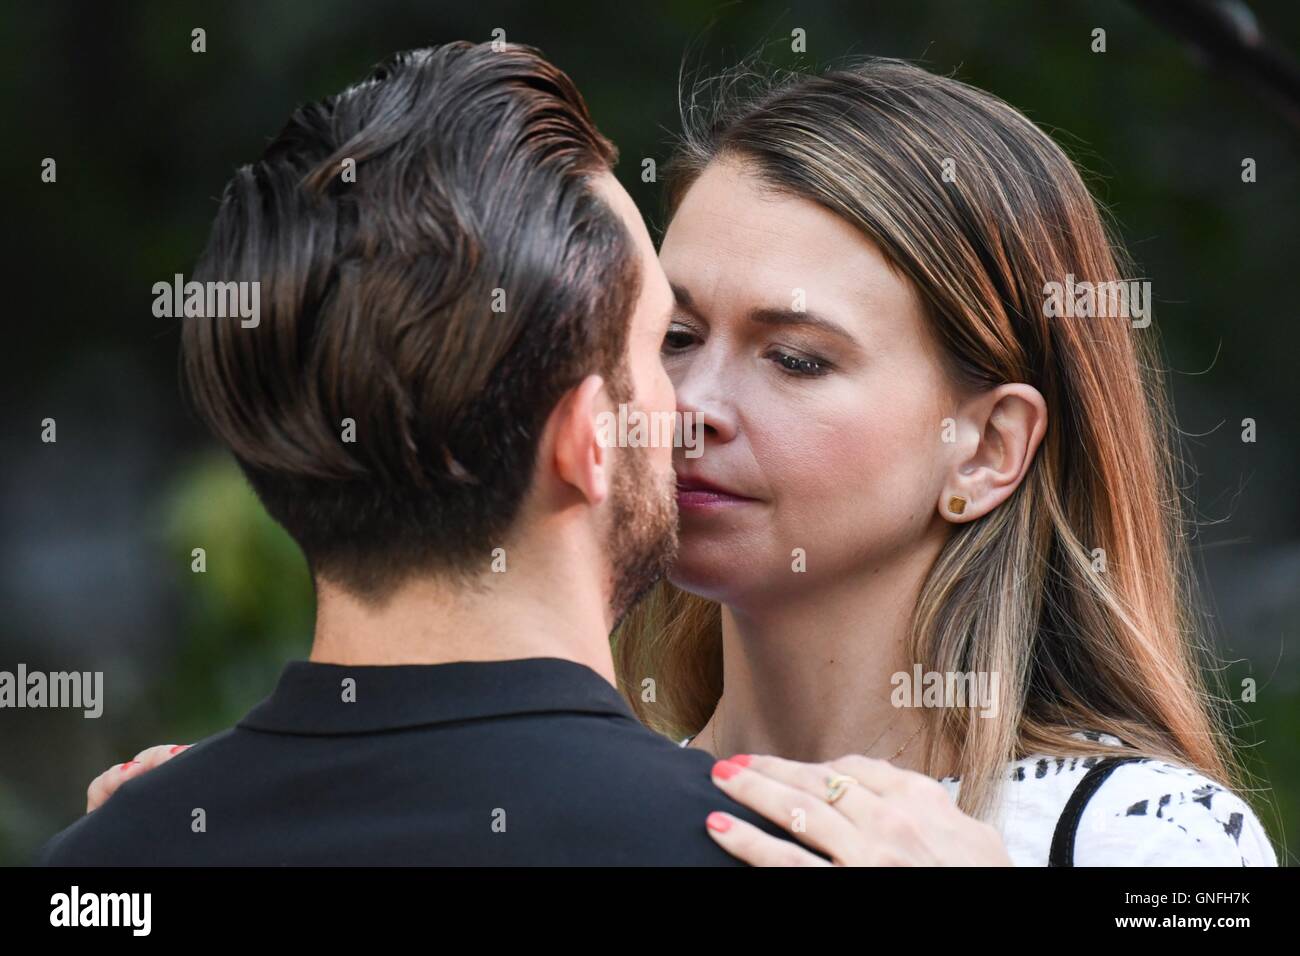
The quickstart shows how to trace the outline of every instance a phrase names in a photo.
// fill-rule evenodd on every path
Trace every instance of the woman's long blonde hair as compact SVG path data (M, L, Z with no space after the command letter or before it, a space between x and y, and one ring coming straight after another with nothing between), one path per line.
M1154 332L1124 318L1048 318L1045 283L1128 281L1130 267L1075 166L1056 143L1018 111L983 91L897 60L873 59L818 75L756 76L748 66L690 91L683 101L684 133L669 177L669 215L700 172L720 155L738 159L776 190L818 203L859 228L917 288L957 381L980 388L1021 381L1040 390L1049 408L1050 427L1020 488L992 514L956 527L921 589L907 650L926 671L1000 674L997 716L979 719L970 708L927 709L927 767L945 740L959 751L960 809L979 818L988 815L1007 761L1030 755L1111 754L1113 749L1069 736L1082 728L1116 735L1138 753L1186 764L1236 790L1241 787L1221 698L1209 695L1200 666L1209 650L1193 593L1180 486L1181 470ZM720 607L663 582L626 618L613 639L621 690L643 723L676 739L700 730L722 691ZM642 694L646 678L654 679L653 703Z

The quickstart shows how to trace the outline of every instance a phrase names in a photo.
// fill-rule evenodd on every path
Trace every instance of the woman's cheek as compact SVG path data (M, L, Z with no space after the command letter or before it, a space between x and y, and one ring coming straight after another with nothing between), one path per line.
M810 555L818 551L834 565L859 560L865 554L891 554L924 527L923 515L929 511L930 481L923 440L917 428L861 416L840 421L827 429L829 437L794 457L779 456L780 483L777 500L781 543L805 547ZM808 543L794 544L796 538Z

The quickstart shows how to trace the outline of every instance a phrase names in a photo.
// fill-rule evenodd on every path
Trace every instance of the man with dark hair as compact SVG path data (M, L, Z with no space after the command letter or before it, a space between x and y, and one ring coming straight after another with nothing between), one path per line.
M637 209L609 171L615 158L569 78L530 49L460 43L399 55L341 95L299 109L259 162L239 169L226 190L195 281L258 284L258 322L193 314L183 319L183 369L197 412L234 455L265 506L302 548L314 577L318 614L310 660L289 662L273 694L236 725L122 785L116 796L48 843L41 861L54 864L735 864L705 833L705 816L717 808L780 833L713 787L707 754L678 747L639 724L617 691L607 636L630 605L662 574L674 554L676 516L670 447L606 447L595 423L622 403L644 413L673 413L675 394L658 358L672 297Z

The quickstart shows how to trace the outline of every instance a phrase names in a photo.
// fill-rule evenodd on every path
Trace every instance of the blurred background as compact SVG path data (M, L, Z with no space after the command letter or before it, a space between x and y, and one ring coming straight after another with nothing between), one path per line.
M498 27L509 41L534 44L575 78L601 127L622 150L619 174L656 231L664 222L658 184L641 182L642 158L664 162L677 120L677 81L683 58L716 69L760 47L781 66L821 66L853 53L905 57L993 92L1038 121L1083 166L1098 197L1117 217L1143 277L1150 279L1186 455L1195 468L1196 554L1228 688L1255 679L1258 699L1238 705L1240 755L1264 789L1252 799L1286 864L1300 808L1300 646L1300 521L1296 309L1300 126L1246 81L1223 70L1135 2L912 0L905 2L672 2L650 5L402 0L190 3L158 2L6 4L0 27L5 142L1 151L9 274L0 445L0 669L104 671L104 716L88 721L79 710L0 710L0 864L26 863L39 845L84 810L86 784L102 770L154 743L190 742L228 727L269 692L284 661L309 653L312 593L302 557L257 505L235 468L187 413L177 386L178 326L152 315L152 283L191 272L224 184L238 164L255 159L297 103L336 93L393 51L459 39L490 40ZM1300 53L1300 3L1255 0L1223 7L1245 31L1257 27L1291 58ZM190 549L206 548L207 573L190 572ZM41 442L44 418L57 420L57 443ZM57 160L57 182L40 181L45 157ZM191 52L193 29L206 30L206 53ZM1242 419L1257 422L1257 441L1242 442ZM1242 182L1243 159L1256 160L1257 181ZM793 30L805 30L806 53L791 52ZM1106 30L1106 52L1092 52L1095 29Z

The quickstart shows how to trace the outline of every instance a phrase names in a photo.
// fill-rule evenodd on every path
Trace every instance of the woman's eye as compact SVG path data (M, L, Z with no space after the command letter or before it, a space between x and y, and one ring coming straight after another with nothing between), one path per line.
M692 344L694 336L690 331L669 328L665 335L661 349L664 352L673 352L682 350Z
M822 359L814 357L811 358L775 350L769 354L779 366L791 374L800 376L813 377L824 375L831 369L829 363Z

